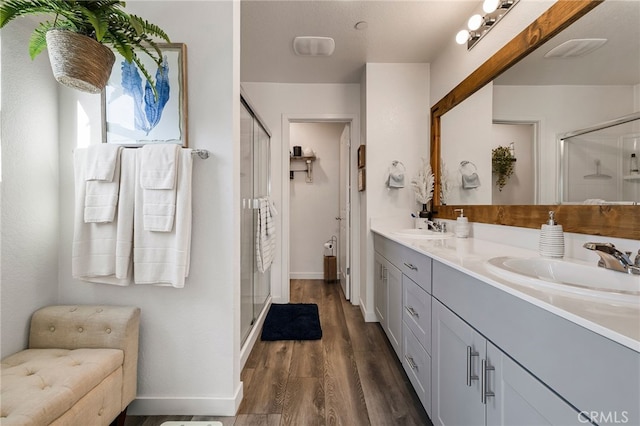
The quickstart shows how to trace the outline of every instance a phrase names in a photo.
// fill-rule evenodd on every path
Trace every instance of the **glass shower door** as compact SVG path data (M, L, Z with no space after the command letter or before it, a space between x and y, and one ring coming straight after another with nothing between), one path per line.
M243 345L248 336L270 293L270 269L263 273L259 272L256 263L256 241L258 212L257 208L258 198L269 196L269 167L270 137L268 133L260 124L244 101L241 105L241 145L240 149L241 161L240 169L241 181L240 185L241 195L241 331L241 340Z

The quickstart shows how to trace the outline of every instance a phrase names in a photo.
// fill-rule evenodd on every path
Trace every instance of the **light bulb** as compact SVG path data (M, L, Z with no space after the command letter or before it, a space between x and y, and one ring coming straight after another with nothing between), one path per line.
M491 13L495 11L498 7L500 3L500 0L484 0L483 5L483 11L486 13Z
M465 44L468 41L469 37L470 34L468 30L461 30L456 34L456 38L455 38L457 43L463 45L461 44Z
M483 18L481 15L477 14L468 19L468 27L470 30L474 31L480 28L483 22Z

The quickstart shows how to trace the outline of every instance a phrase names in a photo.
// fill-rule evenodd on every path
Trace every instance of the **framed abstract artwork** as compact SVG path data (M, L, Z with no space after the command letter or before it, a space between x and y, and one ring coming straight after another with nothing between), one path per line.
M150 143L175 143L188 148L187 115L187 86L186 43L159 43L158 46L162 52L163 62L161 68L146 54L137 55L155 82L157 92L156 96L147 80L135 63L128 64L116 51L116 60L110 78L102 94L102 125L103 142L135 147Z

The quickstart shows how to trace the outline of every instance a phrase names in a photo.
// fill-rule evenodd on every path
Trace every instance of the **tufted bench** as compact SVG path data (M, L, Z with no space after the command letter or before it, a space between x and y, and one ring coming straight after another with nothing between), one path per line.
M1 382L1 426L22 425L91 426L108 425L115 419L123 425L127 407L136 394L140 309L135 307L97 306L49 306L36 311L32 316L30 327L29 348L2 359Z

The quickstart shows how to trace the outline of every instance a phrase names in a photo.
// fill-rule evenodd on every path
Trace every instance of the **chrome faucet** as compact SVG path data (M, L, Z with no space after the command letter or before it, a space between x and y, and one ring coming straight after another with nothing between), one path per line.
M590 242L583 245L584 248L595 251L600 256L600 260L598 262L598 266L613 270L627 273L640 275L640 252L633 263L630 258L631 252L621 252L611 243L600 243Z
M442 232L442 233L446 232L446 223L444 222L437 222L429 220L427 220L427 228L428 230L432 230L436 232Z

